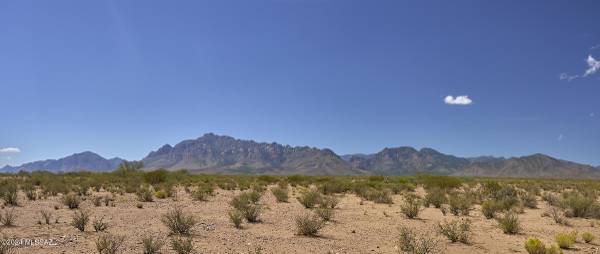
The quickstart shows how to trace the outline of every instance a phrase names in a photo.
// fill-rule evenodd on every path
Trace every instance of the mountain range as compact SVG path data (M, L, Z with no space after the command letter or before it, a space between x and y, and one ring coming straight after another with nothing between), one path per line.
M554 158L541 154L508 158L488 156L465 158L442 153L430 148L415 149L407 146L392 148L386 148L374 154L362 154L338 155L331 150L304 146L292 146L275 143L263 143L208 133L196 139L185 140L173 146L167 144L150 153L141 160L146 170L163 168L169 170L187 169L191 172L226 174L260 174L283 175L297 174L316 175L410 175L420 173L457 176L523 177L562 178L600 178L600 168ZM6 172L42 170L67 172L81 170L102 171L115 169L122 160L121 158L106 159L91 152L84 152L56 160L47 160L27 163L17 167L6 166L0 170Z

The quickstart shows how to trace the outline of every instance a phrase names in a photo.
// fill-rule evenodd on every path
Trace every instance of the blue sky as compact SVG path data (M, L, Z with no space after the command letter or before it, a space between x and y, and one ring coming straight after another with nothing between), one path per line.
M493 155L500 156L520 156L539 152L561 158L600 166L600 70L600 1L414 1L284 0L260 1L29 1L21 0L0 2L0 166L48 158L58 158L88 149L107 157L119 156L128 159L140 159L153 149L211 132L260 141L331 148L339 154L376 152L385 147L403 146L428 147L459 156Z

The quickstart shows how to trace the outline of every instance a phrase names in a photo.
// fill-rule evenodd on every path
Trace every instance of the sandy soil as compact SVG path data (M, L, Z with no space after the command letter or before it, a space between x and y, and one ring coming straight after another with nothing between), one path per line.
M262 248L262 253L397 253L396 238L400 224L421 230L433 232L434 225L443 220L454 220L456 216L443 216L439 209L425 208L416 220L408 220L400 213L401 195L394 196L394 205L377 204L367 201L360 202L360 198L353 195L344 195L335 211L334 221L327 224L320 233L320 237L296 236L294 217L311 211L302 207L296 200L297 193L292 193L289 203L277 203L270 192L266 192L260 201L268 207L261 216L263 222L252 224L245 223L242 230L235 229L228 220L229 201L238 192L218 190L217 195L206 202L194 201L184 192L178 192L176 199L155 199L155 202L143 203L143 209L136 208L137 201L135 195L115 196L115 206L94 207L90 198L83 202L80 209L89 209L92 213L91 221L102 216L110 225L108 232L127 237L121 253L142 253L141 237L148 234L159 235L166 239L169 231L160 221L161 215L177 204L186 211L194 214L201 223L194 230L193 240L197 253L246 253L258 247ZM18 248L16 253L96 253L94 241L99 237L90 224L83 233L69 225L73 212L60 203L60 197L51 197L46 200L26 201L23 196L20 207L13 208L17 214L16 227L2 228L4 238L55 239L60 243L55 246L31 246ZM574 230L581 232L589 231L600 237L600 221L584 219L570 219L572 226L557 225L551 218L541 216L547 205L540 201L538 209L526 209L524 214L519 215L523 230L519 235L506 235L499 229L495 220L485 220L477 206L468 217L472 222L473 240L471 245L452 243L440 237L442 253L526 253L522 245L528 237L536 236L546 243L554 243L554 234ZM599 239L590 245L579 241L575 248L564 253L600 253ZM52 211L54 217L58 217L58 224L39 225L41 209ZM163 248L163 253L174 253L167 244ZM110 195L107 193L95 193L92 195ZM61 209L55 210L55 205L59 205Z

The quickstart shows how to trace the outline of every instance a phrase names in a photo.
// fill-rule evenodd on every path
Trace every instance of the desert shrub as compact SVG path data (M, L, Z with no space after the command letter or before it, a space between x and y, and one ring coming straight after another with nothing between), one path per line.
M567 214L572 217L586 217L589 215L593 205L594 205L595 201L593 198L584 196L577 192L571 192L569 193L563 193L564 195L561 205L567 210Z
M400 208L401 208L401 211L407 218L412 219L417 217L421 209L421 201L415 194L409 193L404 196L404 201Z
M115 254L119 252L119 250L124 242L125 238L124 236L118 236L110 234L101 234L97 239L95 242L96 248L99 254Z
M511 212L507 212L502 216L496 219L498 220L499 226L503 231L506 234L516 234L520 232L520 224L517 213Z
M136 192L136 195L139 201L144 202L152 202L153 200L153 191L151 186L142 186L138 188Z
M154 191L154 196L159 199L164 199L168 197L167 191L160 189L162 190L159 190L155 192Z
M81 200L79 196L78 196L74 193L67 193L69 194L64 195L62 199L63 204L67 206L70 209L77 209L79 206L81 202Z
M161 220L169 229L172 234L190 235L192 229L197 223L195 218L191 214L187 214L179 207L175 207L162 216Z
M595 237L592 233L588 232L584 232L583 234L582 232L582 239L583 239L585 243L591 243L595 238Z
M535 194L531 193L528 192L521 197L521 201L524 206L532 209L537 208L537 200Z
M112 195L107 195L103 197L104 205L107 206L111 205L112 203L114 206L114 197L113 199Z
M545 254L563 254L562 250L558 247L555 245L551 245L553 246L546 247L546 249Z
M94 205L94 206L98 207L102 205L102 197L100 196L96 196L92 198L92 202Z
M559 206L561 202L560 198L556 195L548 192L545 192L542 196L542 200L547 202L549 205L554 206Z
M577 238L577 234L576 230L568 233L560 233L555 236L555 240L558 246L563 249L568 249L573 247Z
M75 211L74 216L73 214L71 225L83 232L84 230L85 232L85 228L89 221L90 213L86 211Z
M271 189L272 194L273 194L277 201L278 202L288 202L288 190L287 188L275 187Z
M335 179L322 183L318 186L318 190L324 195L328 195L336 193L343 193L349 190L350 188L349 184L346 182L342 180L338 180L334 178Z
M166 181L169 173L167 170L163 169L160 169L152 171L146 172L143 175L144 182L145 182L152 185L156 185L162 183Z
M553 219L557 224L564 225L569 225L569 223L568 221L563 214L563 213L559 208L552 206L543 214L546 215Z
M6 227L10 227L15 226L15 222L17 217L17 214L14 212L14 208L10 209L6 209L4 212L3 216L0 216L0 223L2 223L2 225Z
M322 196L320 200L319 205L321 207L335 208L338 204L339 203L339 199L337 197L330 195L324 195L326 196Z
M459 242L467 244L470 242L471 234L471 221L467 219L465 220L457 220L450 222L438 223L438 232L448 238L452 242Z
M536 238L530 238L525 242L525 246L524 246L526 250L529 254L545 254L546 252L546 248L544 243L540 240Z
M242 193L236 196L230 201L230 205L235 209L239 211L242 215L249 222L260 222L259 217L262 210L260 205L256 203L260 197L256 198L256 191L251 191L249 192Z
M390 191L388 190L382 190L370 189L366 194L366 198L367 200L375 202L375 203L392 204L393 202Z
M192 193L192 197L194 200L203 201L207 201L209 197L214 195L214 189L212 185L206 184L200 184Z
M329 221L333 218L334 212L335 211L331 208L327 207L319 207L314 210L315 214L325 221Z
M0 188L0 195L4 201L6 205L14 206L18 206L18 188L17 184L13 182L7 182L9 183L4 182Z
M469 211L471 210L472 201L467 197L467 195L459 193L452 193L454 194L450 194L448 199L449 209L452 214L456 216L461 215L469 215Z
M243 221L244 216L243 215L239 210L235 209L228 211L229 220L234 226L236 228L240 229Z
M24 191L26 196L28 200L33 201L37 199L38 199L38 195L37 191L33 185L29 184L24 184L26 185L22 186L22 190Z
M447 198L444 190L438 188L435 188L428 190L426 195L425 196L424 200L424 204L427 208L429 205L433 205L436 208L440 208L443 204L447 202Z
M409 228L402 226L399 230L399 234L397 242L400 250L405 253L412 254L422 254L439 253L439 244L438 240L425 233L418 234L413 230Z
M155 237L150 235L146 236L145 235L142 239L143 250L143 254L156 254L160 253L160 249L162 248L164 244L164 240L159 237Z
M485 201L484 201L481 206L481 210L484 216L488 219L494 218L496 214L497 213L501 211L503 209L501 205L494 199L490 199Z
M309 190L309 191L303 193L297 198L300 203L306 208L312 208L319 202L321 198L321 194L318 192L313 190Z
M193 253L194 249L191 237L182 238L180 237L176 237L171 239L171 248L178 254L188 254Z
M259 217L262 211L262 209L260 205L256 204L249 204L241 210L240 211L244 217L247 221L252 223L260 221Z
M41 210L40 212L42 219L46 224L50 224L52 215L52 212L47 210Z
M93 224L93 229L94 227L95 232L101 232L105 231L108 227L108 223L107 223L103 221L104 217L103 215L100 219L98 219L94 220L92 224Z
M296 217L295 222L296 222L297 232L298 235L311 236L315 236L317 235L319 230L324 226L324 222L318 217L316 216L312 216L309 214L305 214L307 215L303 215Z

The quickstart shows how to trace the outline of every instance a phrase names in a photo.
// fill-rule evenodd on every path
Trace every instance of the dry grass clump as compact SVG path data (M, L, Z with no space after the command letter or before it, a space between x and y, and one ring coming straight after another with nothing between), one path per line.
M554 245L547 247L545 245L542 241L536 238L529 238L525 243L524 247L526 251L530 254L558 254L563 252L558 248L558 247Z
M471 221L467 219L463 220L457 220L450 222L438 223L438 232L448 238L452 242L460 242L466 244L470 244L471 234Z
M120 236L109 234L101 234L97 239L95 242L96 249L99 254L114 254L119 253L119 251L125 240L125 236Z
M438 253L440 252L439 241L433 237L425 232L417 233L412 229L402 226L399 230L399 234L397 242L401 253L416 254L425 254Z
M563 249L569 249L573 247L577 238L577 231L571 231L573 232L565 233L560 233L555 236L555 240L558 246Z
M153 191L153 190L151 186L142 186L137 189L136 194L139 201L144 202L153 202L153 196L154 198Z
M520 223L518 217L518 215L514 212L511 211L507 212L502 216L498 218L497 219L499 226L503 231L506 234L515 234L519 233L521 229L520 227Z
M503 210L503 208L499 203L499 202L493 199L491 199L484 201L481 205L481 211L485 218L490 219L495 218L496 214Z
M585 243L590 243L595 240L596 237L591 233L589 232L586 232L582 233L582 239L583 239Z
M81 198L77 195L74 193L69 193L65 195L64 195L62 199L63 204L67 206L70 209L77 209L79 206L81 202Z
M305 208L312 208L320 202L321 198L321 194L315 190L310 190L301 194L297 199Z
M18 198L18 185L12 182L6 183L6 182L0 186L0 195L3 200L4 200L5 204L6 205L13 206L17 206L19 205Z
M160 253L161 248L164 246L164 240L158 236L156 237L149 235L142 237L143 254L156 254Z
M308 214L304 214L306 215L297 216L295 220L297 229L297 235L311 236L315 236L317 235L319 230L324 226L324 222L319 217Z
M179 237L176 237L172 238L170 243L171 247L171 249L177 253L178 254L189 254L193 253L194 249L191 237L184 237L186 238Z
M11 227L15 226L15 222L17 217L17 214L14 212L14 208L10 208L12 209L7 209L5 210L3 215L1 216L0 217L0 222L3 226L7 227Z
M252 223L260 221L259 217L262 211L261 205L257 203L262 195L258 191L254 190L255 191L245 192L240 194L236 196L230 201L230 205L235 209L240 212L247 221Z
M47 225L51 224L51 222L52 212L48 210L41 210L40 212L42 219Z
M537 199L535 194L528 192L527 192L521 196L521 202L524 206L528 208L533 209L537 208Z
M336 196L330 195L325 195L321 197L319 204L320 207L325 207L333 209L334 208L339 204L339 200Z
M194 200L203 201L207 201L209 197L214 196L214 188L212 185L208 184L201 184L197 186L197 187L192 193L192 197Z
M108 227L109 226L108 223L104 222L104 216L103 216L99 219L94 220L92 224L95 232L101 232L105 231Z
M241 225L243 221L244 217L242 213L238 210L237 209L233 209L228 212L229 220L234 226L236 228L241 229L242 227Z
M87 211L81 210L83 211L75 211L74 216L73 214L71 225L83 232L84 230L85 232L85 228L89 221L90 215L91 214Z
M171 234L190 235L192 228L198 223L192 214L187 214L179 207L175 207L163 215L161 220L169 229Z
M557 224L562 225L569 226L570 224L569 222L563 214L563 213L560 208L559 208L552 206L546 211L541 215L546 216L552 218Z
M288 202L288 188L279 187L279 186L277 187L273 187L271 190L272 193L278 202Z
M402 205L401 206L401 211L407 218L412 219L416 218L421 210L421 201L416 195L412 193L409 193L404 196L404 201Z
M319 207L314 210L315 214L325 221L329 221L333 218L334 214L334 210L332 208L328 207Z
M390 191L386 189L384 190L371 189L367 191L366 195L366 199L375 203L388 204L392 204L393 202Z

